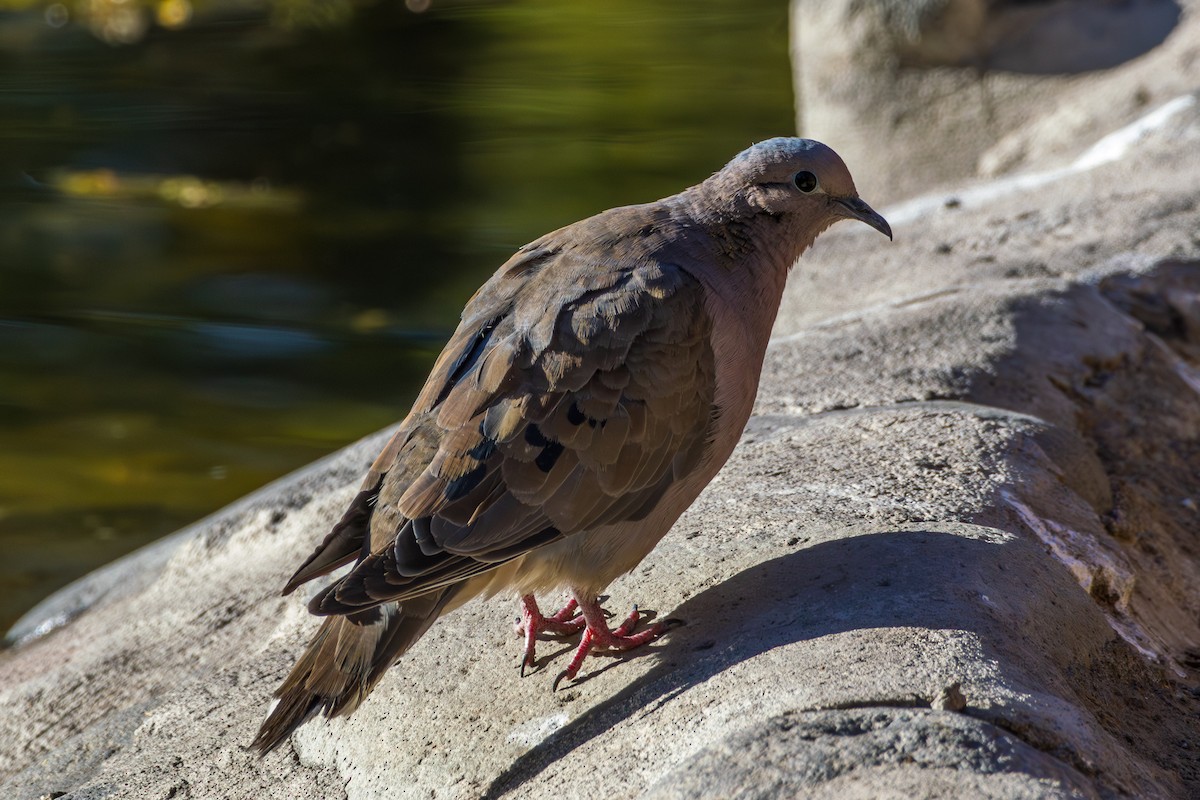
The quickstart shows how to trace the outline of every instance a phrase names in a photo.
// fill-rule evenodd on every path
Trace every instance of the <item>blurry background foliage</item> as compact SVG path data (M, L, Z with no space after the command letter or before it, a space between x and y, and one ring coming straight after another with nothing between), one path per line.
M423 0L83 0L53 3L0 0L0 629L58 585L220 507L275 477L402 417L467 297L516 247L548 230L614 205L651 200L701 179L750 142L793 130L784 0L522 0L518 2L443 2Z

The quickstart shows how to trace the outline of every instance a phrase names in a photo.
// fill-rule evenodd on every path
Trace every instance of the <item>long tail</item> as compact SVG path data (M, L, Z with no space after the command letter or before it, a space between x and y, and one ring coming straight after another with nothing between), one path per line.
M304 653L275 693L279 700L261 727L251 746L263 756L280 744L299 726L319 712L331 717L352 713L371 691L387 669L424 634L459 590L458 585L403 602L403 606L389 603L350 615L326 618Z

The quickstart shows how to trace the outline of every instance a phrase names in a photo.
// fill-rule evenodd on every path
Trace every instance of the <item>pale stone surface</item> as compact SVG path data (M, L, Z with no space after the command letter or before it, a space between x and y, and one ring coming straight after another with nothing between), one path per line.
M316 625L299 597L279 598L279 585L348 503L382 433L283 481L141 555L126 559L29 622L70 615L68 624L0 655L0 797L26 800L61 791L71 798L385 798L805 797L1182 798L1200 796L1198 527L1200 507L1200 163L1200 113L1195 105L1106 166L956 205L932 201L897 225L894 246L846 227L833 230L795 268L768 360L756 413L728 467L645 562L610 588L614 612L636 601L689 623L646 650L592 662L582 682L550 692L570 645L541 644L542 669L521 680L509 603L472 603L433 627L349 720L312 722L262 761L246 749L279 681ZM965 704L960 711L933 708L955 683Z
M837 143L838 152L861 174L872 175L873 197L889 201L926 189L932 181L950 184L972 175L988 177L1064 162L1102 134L1121 126L1168 99L1193 89L1200 50L1200 1L1183 0L792 0L793 60L798 97L797 112L800 134Z

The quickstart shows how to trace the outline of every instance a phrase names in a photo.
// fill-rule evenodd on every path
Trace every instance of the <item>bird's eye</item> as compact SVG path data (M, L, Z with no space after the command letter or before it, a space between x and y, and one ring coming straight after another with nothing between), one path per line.
M818 182L816 177L811 171L800 171L794 176L793 181L796 187L803 193L812 193L818 186Z

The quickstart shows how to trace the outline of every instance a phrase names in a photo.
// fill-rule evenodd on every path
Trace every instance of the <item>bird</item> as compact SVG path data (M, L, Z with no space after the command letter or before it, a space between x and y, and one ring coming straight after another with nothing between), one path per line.
M317 713L334 718L356 710L388 670L438 619L473 598L509 592L520 598L523 670L534 665L537 634L583 634L568 666L554 681L575 680L589 652L637 648L662 636L672 625L665 620L636 631L638 610L610 629L599 593L649 554L730 457L751 414L764 357L789 270L820 233L839 220L858 220L892 239L889 223L858 196L850 171L832 148L813 140L780 136L751 145L704 181L656 202L613 208L540 237L521 247L473 294L410 411L370 468L346 512L283 587L283 594L351 563L351 569L315 594L307 607L324 621L275 694L278 699L250 746L264 756ZM563 591L570 599L558 613L542 614L535 595Z

